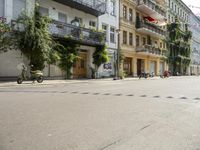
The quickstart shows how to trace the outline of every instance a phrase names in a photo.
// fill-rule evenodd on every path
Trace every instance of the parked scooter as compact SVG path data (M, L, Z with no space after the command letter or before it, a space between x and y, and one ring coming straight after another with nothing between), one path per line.
M166 71L168 70L164 71L163 75L160 75L161 78L169 78L171 73L169 72L171 71Z
M139 79L143 78L147 79L149 77L149 73L142 72L139 76Z
M38 83L42 83L44 78L43 75L43 73L39 70L35 70L35 72L32 68L34 67L32 65L31 68L30 72L31 76L29 77L27 74L27 69L23 64L22 68L22 72L20 76L18 77L17 82L19 84L23 84L21 83L25 80L30 80L28 79L33 80L34 83L35 81L35 79Z

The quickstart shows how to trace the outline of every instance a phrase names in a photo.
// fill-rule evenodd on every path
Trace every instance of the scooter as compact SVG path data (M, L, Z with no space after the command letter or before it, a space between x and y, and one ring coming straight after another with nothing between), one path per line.
M17 82L19 84L23 84L21 83L25 80L29 80L27 79L33 80L34 83L35 81L35 79L38 83L42 83L44 79L43 74L40 70L37 70L33 71L32 68L30 72L31 76L29 78L27 74L27 69L23 64L22 68L22 72L20 76L18 77Z
M171 73L169 72L171 71L164 71L163 75L160 75L161 78L169 78Z
M143 78L142 77L146 79L149 77L149 73L142 72L139 76L139 79Z

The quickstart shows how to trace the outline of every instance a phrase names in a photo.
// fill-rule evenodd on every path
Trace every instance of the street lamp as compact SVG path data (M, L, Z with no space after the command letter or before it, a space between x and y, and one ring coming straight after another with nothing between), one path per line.
M120 65L119 67L120 63L119 60L120 62L119 58L120 60L120 29L116 29L117 36L118 38L117 51L117 58L115 64L116 62L116 65L115 76L113 80L117 80L120 79L119 74Z

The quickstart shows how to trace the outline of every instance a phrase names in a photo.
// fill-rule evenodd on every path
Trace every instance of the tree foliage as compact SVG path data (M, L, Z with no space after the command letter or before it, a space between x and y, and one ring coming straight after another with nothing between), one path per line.
M95 67L97 71L99 67L104 63L108 62L109 58L108 56L108 52L106 50L106 45L99 45L95 47L97 48L96 49L94 53L93 54L93 63L95 66Z
M6 18L4 18L0 17L0 52L6 52L10 47L12 45L10 33L11 29L10 27L6 22Z
M69 41L65 43L63 43L61 44L57 50L57 51L59 54L60 59L59 63L59 67L66 73L66 78L70 79L72 74L71 72L71 68L72 68L74 63L77 59L78 58L77 54L78 56L78 51L77 49L78 45L73 41Z
M30 64L34 66L34 69L42 70L45 66L45 62L55 62L55 61L58 56L55 52L54 49L56 45L56 44L51 36L49 32L49 24L51 23L51 19L47 16L42 16L39 11L39 6L36 2L34 12L32 16L28 15L25 13L20 16L17 21L16 26L17 24L17 29L15 33L16 35L17 42L17 46L26 57L30 60Z

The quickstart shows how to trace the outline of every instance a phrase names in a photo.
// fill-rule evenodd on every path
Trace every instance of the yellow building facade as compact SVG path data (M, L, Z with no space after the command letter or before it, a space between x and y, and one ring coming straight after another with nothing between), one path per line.
M166 9L165 4L165 0L155 0L154 2L150 0L121 0L120 3L120 48L122 51L124 58L123 64L122 66L125 73L129 76L137 76L144 72L157 75L161 75L167 68L166 59L166 47L165 38L166 32L163 26L166 18Z

